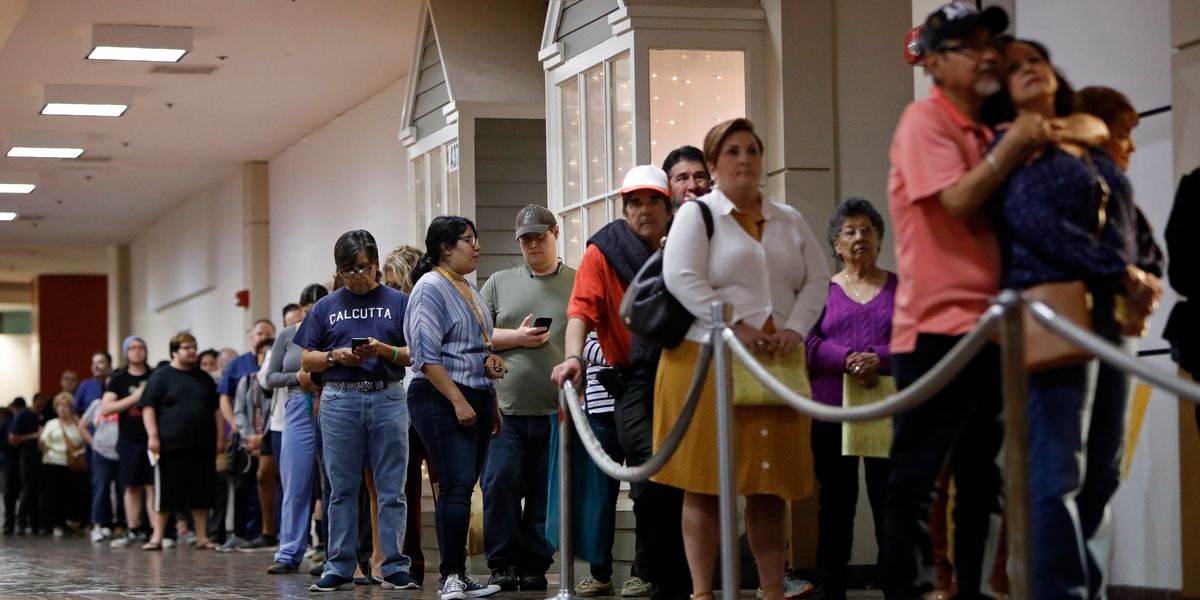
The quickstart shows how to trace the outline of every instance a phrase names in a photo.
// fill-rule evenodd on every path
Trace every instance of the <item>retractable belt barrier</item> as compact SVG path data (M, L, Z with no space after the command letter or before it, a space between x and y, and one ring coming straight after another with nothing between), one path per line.
M737 573L736 496L733 455L732 356L743 363L747 370L786 405L821 421L856 422L893 416L923 403L939 392L999 333L1005 417L1006 509L1008 525L1010 591L1013 598L1030 598L1029 505L1027 462L1028 443L1026 374L1024 368L1022 307L1027 304L1035 318L1051 331L1093 354L1099 360L1200 405L1200 386L1129 355L1110 342L1056 314L1047 304L1027 299L1012 289L999 294L974 326L936 365L905 389L869 405L846 407L828 406L797 394L771 375L740 342L726 322L728 309L719 302L712 305L713 328L708 342L702 345L683 411L657 452L642 465L626 466L615 461L606 453L590 426L573 384L566 383L559 394L563 417L559 440L559 465L561 580L557 599L574 600L573 561L571 547L571 424L581 439L582 445L601 471L615 479L632 482L645 481L663 468L673 455L691 423L711 364L715 362L721 554L723 600L735 600L739 589Z

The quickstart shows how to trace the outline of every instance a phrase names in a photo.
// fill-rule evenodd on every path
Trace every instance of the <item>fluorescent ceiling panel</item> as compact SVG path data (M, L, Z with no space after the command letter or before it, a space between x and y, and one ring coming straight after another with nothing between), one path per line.
M37 172L25 171L0 171L0 194L28 194L34 190L39 182L39 175Z
M90 60L137 61L144 62L177 62L192 49L192 29L188 27L171 27L159 26L94 24L93 28L92 49L86 58Z
M46 85L44 89L44 100L41 115L93 116L121 116L128 108L131 102L132 93L131 88L120 86L59 85Z
M78 158L84 151L86 139L86 134L62 132L27 131L9 133L6 156L16 158L65 158L69 159Z
M18 213L14 212L0 211L0 221L14 221L18 217Z

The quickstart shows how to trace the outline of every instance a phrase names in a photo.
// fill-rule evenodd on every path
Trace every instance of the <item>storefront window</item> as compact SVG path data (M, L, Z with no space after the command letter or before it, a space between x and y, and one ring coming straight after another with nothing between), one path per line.
M670 151L683 145L702 146L704 136L713 125L725 120L746 115L745 70L744 51L668 50L649 50L649 71L651 156L653 164L660 164Z
M435 146L429 151L417 156L412 160L413 174L413 195L418 226L418 234L422 235L429 222L435 217L445 215L458 214L460 208L458 171L456 149L451 149L458 143L455 139L447 144Z
M611 135L613 148L612 157L612 177L613 187L618 187L634 161L633 143L633 94L630 61L627 55L622 55L611 63L612 76L611 87L612 108Z
M428 216L426 184L427 179L426 172L426 159L425 155L419 155L412 161L413 169L413 178L414 202L416 209L416 216L418 228L418 236L422 237L428 222Z
M585 242L582 225L581 212L578 208L562 213L562 221L564 225L564 243L566 250L565 261L568 266L576 267L581 262L583 251L583 246Z
M577 80L573 78L561 85L562 119L563 123L562 132L562 146L564 158L563 195L565 205L575 204L581 200L580 135L580 115L579 92Z
M599 65L583 74L585 85L586 133L586 148L587 198L603 194L608 190L607 175L608 168L606 102L604 65Z

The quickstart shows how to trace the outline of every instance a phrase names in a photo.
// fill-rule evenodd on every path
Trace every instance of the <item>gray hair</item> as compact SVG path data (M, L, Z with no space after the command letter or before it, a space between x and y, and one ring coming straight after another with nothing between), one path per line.
M829 222L828 233L828 241L833 251L834 258L840 258L836 250L835 242L840 235L840 231L846 219L855 216L867 216L882 240L885 230L884 222L881 215L874 207L871 202L861 197L849 197L842 202L832 216Z

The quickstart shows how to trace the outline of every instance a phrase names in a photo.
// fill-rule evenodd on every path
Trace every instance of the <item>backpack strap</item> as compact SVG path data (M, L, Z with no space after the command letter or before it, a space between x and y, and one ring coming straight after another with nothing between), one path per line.
M710 209L705 202L696 200L705 224L706 231L708 239L711 239L714 231L714 224L712 215Z

